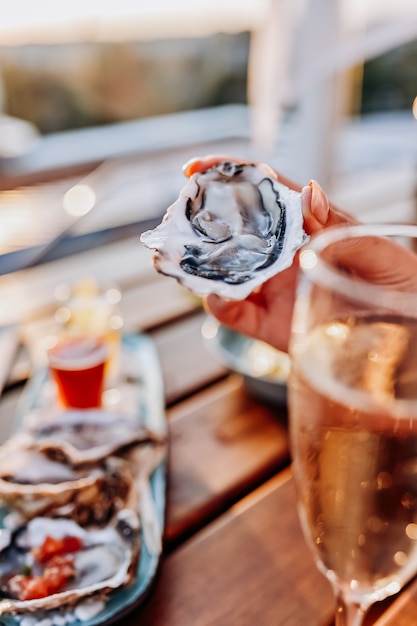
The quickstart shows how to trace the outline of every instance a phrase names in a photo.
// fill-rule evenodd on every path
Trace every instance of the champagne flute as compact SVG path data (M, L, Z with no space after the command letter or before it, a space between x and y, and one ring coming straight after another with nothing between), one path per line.
M301 272L294 312L291 345L292 370L289 383L290 430L294 473L301 525L318 567L331 582L336 598L336 626L360 626L367 610L373 603L398 592L417 571L417 254L417 225L337 225L312 238L300 253Z

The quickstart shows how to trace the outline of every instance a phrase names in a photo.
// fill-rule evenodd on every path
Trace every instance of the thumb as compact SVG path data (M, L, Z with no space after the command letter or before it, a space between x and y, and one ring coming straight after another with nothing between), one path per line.
M355 223L354 218L331 205L325 193L321 187L316 181L312 180L308 186L303 187L301 194L301 200L304 223L304 228L308 234L313 234L330 226L341 224Z
M380 284L392 286L404 290L417 290L417 256L391 240L376 236L364 239L360 238L343 241L334 244L328 252L333 259L332 263L349 272L353 272L365 279ZM322 188L316 181L312 180L309 184L302 189L302 209L305 229L308 234L313 235L328 227L346 224L356 224L357 220L330 204L328 199Z

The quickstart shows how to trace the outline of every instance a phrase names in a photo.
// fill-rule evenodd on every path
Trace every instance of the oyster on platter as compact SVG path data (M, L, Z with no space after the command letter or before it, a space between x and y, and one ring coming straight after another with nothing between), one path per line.
M153 264L159 272L174 277L183 285L199 295L213 293L235 300L244 299L256 288L274 275L290 266L296 252L304 243L306 236L304 231L301 207L301 194L290 189L278 181L273 171L266 164L238 163L223 161L200 173L194 173L181 191L178 199L168 209L160 225L142 234L141 241L149 248L154 250Z
M111 412L100 410L92 409L82 411L66 410L57 417L55 411L47 414L41 411L35 411L27 416L25 423L26 432L33 437L32 446L51 456L62 457L73 465L92 463L115 453L121 448L136 443L144 443L148 442L161 443L163 438L146 427L138 421L127 415L117 415Z
M0 447L0 498L3 503L17 511L26 519L47 514L51 516L66 515L81 523L102 523L109 519L117 509L122 507L123 502L132 486L133 478L127 460L112 455L93 464L86 464L75 467L60 458L54 459L43 452L24 445L25 439L18 436Z
M120 403L107 408L90 410L62 409L51 401L49 381L46 369L39 370L29 383L18 413L13 434L0 447L0 621L15 626L47 624L77 623L102 624L131 609L140 601L154 578L162 552L162 544L166 481L167 426L163 406L163 387L155 350L146 336L124 338L126 349L137 369L134 389L122 394Z
M144 507L143 495L148 487L149 477L165 456L165 443L157 444L150 439L121 446L113 455L103 457L92 463L73 465L59 449L60 444L58 439L52 449L42 451L32 446L34 440L24 430L0 446L0 500L8 509L1 508L0 556L0 614L32 613L41 619L45 613L63 606L77 609L90 598L101 601L104 607L111 591L127 586L135 581L142 552L142 536L148 553L159 554L162 548L161 541L148 542L149 534L156 531L154 518L149 519L149 508Z
M0 552L0 614L30 612L53 609L64 604L73 605L91 595L101 595L127 584L131 581L139 557L140 549L139 517L132 511L122 510L118 515L113 524L102 528L85 528L68 519L54 519L37 517L11 535L10 543ZM46 588L50 593L43 593Z

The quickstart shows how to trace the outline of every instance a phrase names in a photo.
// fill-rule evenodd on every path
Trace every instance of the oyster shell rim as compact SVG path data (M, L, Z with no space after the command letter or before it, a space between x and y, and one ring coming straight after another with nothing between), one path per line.
M85 448L79 448L72 442L60 437L59 428L55 430L56 434L42 436L42 431L48 429L48 425L53 426L55 422L49 415L44 422L39 420L36 424L36 412L29 415L24 427L30 443L31 448L45 454L53 453L58 450L70 465L76 468L81 465L93 464L111 456L117 456L120 450L131 445L144 444L150 441L156 445L166 442L166 435L161 435L155 432L142 423L124 415L116 415L110 411L93 409L80 411L76 409L71 409L61 412L59 419L59 424L63 423L66 416L69 420L67 425L71 426L88 423L94 424L98 422L97 413L107 425L113 423L116 418L118 423L122 423L127 425L131 422L132 428L124 438L120 438L114 441L109 441ZM30 423L34 421L34 426Z

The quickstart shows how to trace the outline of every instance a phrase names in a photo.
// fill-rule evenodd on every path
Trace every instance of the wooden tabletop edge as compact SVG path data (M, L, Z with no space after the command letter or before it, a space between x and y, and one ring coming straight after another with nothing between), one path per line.
M292 472L291 467L287 467L263 484L250 493L237 503L231 506L231 508L205 528L191 538L190 541L185 543L180 549L185 549L192 544L194 547L199 541L204 541L214 533L218 532L221 527L229 524L232 520L241 515L254 506L261 500L287 483L292 479Z

